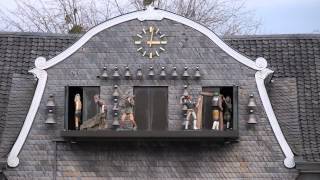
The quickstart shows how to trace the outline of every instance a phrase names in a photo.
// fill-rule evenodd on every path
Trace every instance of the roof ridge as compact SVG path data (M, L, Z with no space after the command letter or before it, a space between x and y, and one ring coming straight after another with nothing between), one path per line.
M311 34L266 34L248 35L232 35L220 36L224 39L232 40L233 39L268 39L295 39L316 38L320 38L320 34L315 34L309 33Z
M39 38L39 36L42 37L79 37L83 35L84 34L70 34L54 33L38 32L0 32L0 37L3 36L8 37L13 36L15 37L22 36L26 37L25 36L35 37Z

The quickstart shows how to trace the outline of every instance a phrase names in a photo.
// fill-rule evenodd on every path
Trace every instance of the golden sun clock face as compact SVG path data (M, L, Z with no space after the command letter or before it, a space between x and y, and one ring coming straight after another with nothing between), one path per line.
M161 53L165 51L165 47L163 47L167 44L167 40L166 35L161 33L159 28L156 28L155 26L151 26L146 29L147 28L143 28L141 33L136 35L136 37L134 43L138 46L137 51L138 52L139 52L144 56L149 58L152 59L153 57L160 56L160 52Z

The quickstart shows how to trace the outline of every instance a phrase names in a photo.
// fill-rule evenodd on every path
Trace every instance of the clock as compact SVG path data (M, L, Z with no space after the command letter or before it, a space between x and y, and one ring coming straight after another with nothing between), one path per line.
M134 44L138 46L137 48L137 52L139 52L143 55L142 56L148 57L150 59L154 58L152 57L160 56L160 53L164 52L165 50L164 46L168 43L167 42L166 35L160 32L159 28L154 27L156 26L151 26L148 28L143 28L141 33L138 33L135 38L134 43Z

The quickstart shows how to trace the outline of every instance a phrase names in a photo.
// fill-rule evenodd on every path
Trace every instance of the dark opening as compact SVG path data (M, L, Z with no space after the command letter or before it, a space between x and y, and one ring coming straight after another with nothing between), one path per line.
M75 95L79 93L81 97L81 101L83 98L83 92L82 87L68 87L68 103L66 108L68 108L68 129L71 130L75 130L75 110L74 99ZM81 120L82 122L82 117Z
M212 96L204 96L203 101L203 115L202 119L203 125L203 129L212 129L213 122L212 111ZM208 92L210 93L217 92L225 97L229 96L231 98L232 106L235 106L234 103L233 87L203 87L202 90L204 92ZM233 113L231 113L231 117L230 124L231 129L233 128L234 120L233 122L234 116L233 118ZM223 103L223 107L224 111L223 112L225 113L226 106L227 105ZM226 121L224 121L224 131L226 128Z
M91 118L97 114L99 109L97 105L95 104L93 96L97 94L99 95L100 93L100 88L98 87L85 87L73 86L69 86L67 87L66 88L66 109L65 111L67 115L67 118L65 119L66 123L66 127L65 128L69 130L75 130L75 104L74 99L76 94L80 94L82 105L81 120L80 124L82 124L82 122L87 120Z
M167 114L168 108L168 87L134 87L135 103L135 119L139 130L167 130L168 124Z

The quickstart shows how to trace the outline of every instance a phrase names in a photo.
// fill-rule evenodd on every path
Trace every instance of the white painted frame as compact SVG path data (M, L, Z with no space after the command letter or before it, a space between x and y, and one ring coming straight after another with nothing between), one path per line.
M186 18L173 13L157 9L151 6L150 6L145 10L138 11L120 16L107 21L96 26L83 35L79 40L64 51L51 59L47 61L44 57L38 57L35 61L35 68L29 71L35 75L38 79L38 83L33 100L20 133L15 143L10 152L7 161L9 167L17 167L19 163L18 153L19 154L31 128L34 119L39 107L41 99L43 95L47 79L47 74L45 70L63 61L78 50L80 48L95 35L104 30L115 25L132 20L137 19L141 21L150 20L161 20L165 18L184 24L196 30L205 35L224 51L229 55L239 62L257 71L255 76L258 89L261 99L270 123L277 139L283 152L286 157L284 161L285 166L292 169L295 165L294 160L294 156L281 130L273 110L267 93L265 89L264 80L269 74L274 72L268 69L267 68L267 61L263 58L259 57L254 61L239 53L225 43L215 34L209 29L200 24Z

